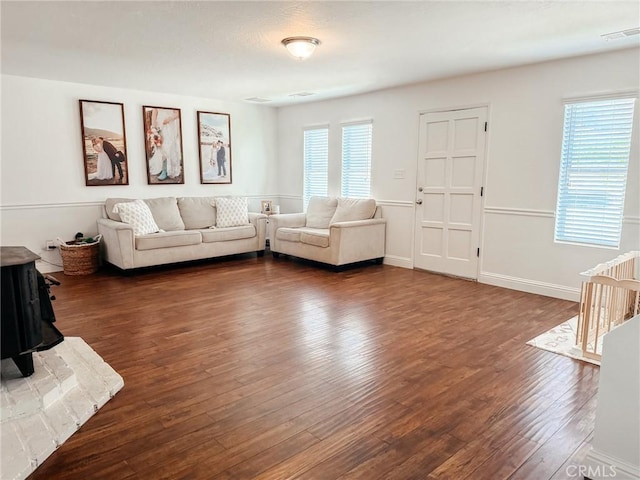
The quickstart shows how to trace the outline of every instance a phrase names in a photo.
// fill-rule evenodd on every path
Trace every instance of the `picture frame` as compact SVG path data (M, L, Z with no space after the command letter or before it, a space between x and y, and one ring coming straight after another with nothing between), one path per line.
M123 103L99 101L80 99L79 103L84 170L85 174L85 186L129 185L129 180L126 141L126 134Z
M200 176L201 184L232 184L232 160L230 114L213 112L197 111Z
M169 184L184 184L184 168L181 120L181 110L177 108L150 106L142 106L145 150L148 185Z
M261 203L261 213L268 215L271 215L273 212L273 202L270 200L262 200Z

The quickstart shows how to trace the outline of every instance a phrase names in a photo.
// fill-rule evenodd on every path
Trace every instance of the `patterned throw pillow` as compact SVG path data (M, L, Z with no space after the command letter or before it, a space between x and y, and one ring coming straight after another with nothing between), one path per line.
M215 201L217 211L216 222L216 227L221 228L245 225L249 224L248 213L248 203L246 197L218 197Z
M124 223L130 224L133 228L135 236L145 235L146 234L159 232L159 228L156 223L148 206L143 200L139 199L132 202L114 204L113 213L118 213Z

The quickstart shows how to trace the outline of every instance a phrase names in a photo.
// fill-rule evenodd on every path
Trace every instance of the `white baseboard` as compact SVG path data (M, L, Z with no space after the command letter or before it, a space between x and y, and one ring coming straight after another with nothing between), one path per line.
M487 284L536 294L578 302L580 295L580 290L576 288L542 282L504 275L488 272L481 272L478 279L478 282Z
M36 263L36 268L39 272L44 273L48 273L61 272L63 271L63 267L62 267L45 262L46 261L37 260Z
M392 255L385 255L383 263L388 265L395 266L403 268L412 269L413 267L413 262L411 258Z
M636 480L640 480L640 466L635 466L596 450L592 447L585 457L584 463L585 471L584 475L593 480L609 480L613 479Z

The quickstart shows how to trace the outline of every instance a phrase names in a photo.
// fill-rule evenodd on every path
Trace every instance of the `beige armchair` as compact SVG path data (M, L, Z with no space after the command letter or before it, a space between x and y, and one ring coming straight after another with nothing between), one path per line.
M360 199L325 197L311 197L306 213L278 214L270 215L270 248L274 257L284 254L337 266L374 259L378 263L382 263L385 251L386 220L381 217L381 212L373 199Z

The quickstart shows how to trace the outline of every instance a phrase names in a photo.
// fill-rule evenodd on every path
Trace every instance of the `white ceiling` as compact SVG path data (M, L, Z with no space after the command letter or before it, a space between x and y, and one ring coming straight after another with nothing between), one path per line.
M572 56L638 46L640 35L607 42L599 35L632 28L640 25L640 1L627 1L365 1L351 2L331 1L295 2L241 1L105 2L1 1L2 72L6 74L239 101L255 96L272 100L264 105L278 106L361 93L416 82ZM296 35L316 36L322 43L308 61L294 61L280 43L281 38ZM290 97L298 92L313 92L313 97Z

